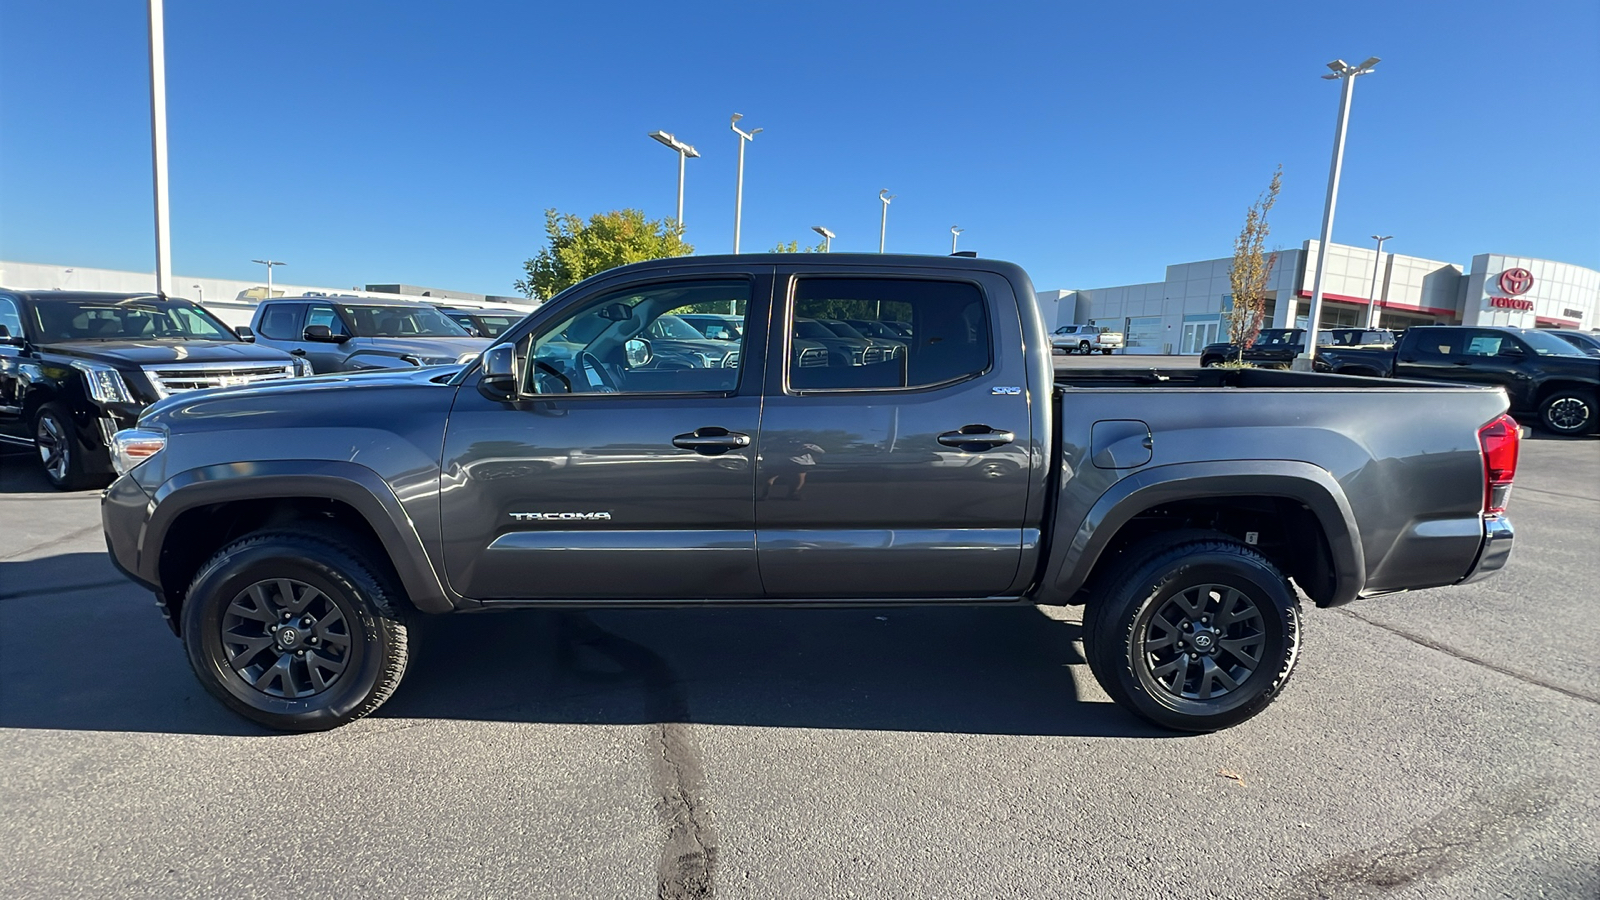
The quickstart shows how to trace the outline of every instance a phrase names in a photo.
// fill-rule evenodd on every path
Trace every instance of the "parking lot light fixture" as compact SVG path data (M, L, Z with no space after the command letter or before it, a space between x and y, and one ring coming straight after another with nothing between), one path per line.
M737 122L744 118L742 114L734 113L731 118L730 127L739 137L739 146L737 172L735 222L734 232L733 253L737 255L740 251L740 234L742 219L742 194L745 151L745 145L753 140L754 136L764 129L758 128L745 132L738 128Z
M273 293L273 277L272 270L274 266L281 266L287 264L283 262L267 259L253 259L252 263L261 264L267 267L267 294L266 299L272 299Z
M824 252L831 252L831 241L836 235L825 227L820 225L812 227L812 230L824 238Z
M880 254L885 253L886 235L886 228L887 210L891 201L895 198L896 195L889 195L887 189L881 189L879 198L882 203L882 212L880 224L880 245L879 250Z
M193 284L192 287L196 290L198 299L197 302L203 304L203 287L199 284Z
M156 294L161 297L174 288L171 261L169 209L167 133L164 44L164 15L163 0L147 0L149 27L149 38L153 180L156 250Z
M1379 316L1379 273L1383 260L1382 250L1383 244L1394 236L1380 236L1375 234L1370 236L1376 241L1376 245L1372 285L1369 295L1369 310L1367 328L1378 328Z
M681 234L684 224L684 192L685 164L687 158L696 158L700 156L694 147L678 140L670 133L659 130L648 134L651 138L675 151L679 158L677 194L677 212L676 219Z
M1293 367L1300 370L1312 370L1314 363L1323 297L1323 286L1327 258L1332 238L1332 230L1342 165L1342 159L1355 78L1371 72L1380 59L1376 57L1370 57L1357 66L1352 66L1339 59L1327 63L1332 73L1321 77L1326 80L1342 80L1343 82L1316 266L1304 350L1294 361Z
M952 235L951 254L954 255L957 251L957 241L959 234L963 233L964 229L959 228L958 226L952 225L950 230Z

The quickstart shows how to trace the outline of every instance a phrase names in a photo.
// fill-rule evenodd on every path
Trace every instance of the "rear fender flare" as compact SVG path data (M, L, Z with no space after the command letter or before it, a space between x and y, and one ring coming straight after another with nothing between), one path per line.
M1357 522L1343 489L1328 470L1300 460L1247 460L1182 463L1144 469L1117 482L1095 502L1073 532L1057 531L1057 541L1066 545L1051 565L1044 583L1051 594L1070 598L1084 586L1104 550L1122 527L1144 510L1172 502L1234 496L1271 496L1297 501L1312 510L1327 537L1336 579L1334 595L1325 606L1340 605L1356 598L1364 586L1366 567Z
M408 514L379 473L353 462L334 460L272 460L221 464L191 469L174 475L153 492L153 511L139 542L138 577L152 584L159 584L160 549L173 523L185 512L198 507L234 501L279 498L312 498L337 500L355 509L376 533L416 609L426 612L447 612L456 608ZM163 586L170 590L183 586Z

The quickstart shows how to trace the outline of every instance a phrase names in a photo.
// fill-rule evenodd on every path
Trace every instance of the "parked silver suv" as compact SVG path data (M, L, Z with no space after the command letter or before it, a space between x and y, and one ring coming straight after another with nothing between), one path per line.
M316 374L349 371L465 363L475 358L492 341L474 336L432 305L366 298L305 296L264 301L258 308L251 324L258 344L283 350L307 360Z

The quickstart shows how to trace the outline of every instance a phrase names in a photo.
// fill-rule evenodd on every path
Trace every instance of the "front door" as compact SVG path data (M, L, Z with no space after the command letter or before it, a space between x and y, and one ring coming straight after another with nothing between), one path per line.
M762 270L741 275L657 280L598 288L589 297L542 317L517 337L520 395L513 403L483 397L470 382L460 388L449 422L443 456L441 521L447 576L455 591L482 600L726 599L760 597L752 507L755 445L761 406L761 355L653 346L641 337L662 314L733 310L741 331L752 306L764 311L772 279Z
M1005 280L931 274L927 277L779 276L786 301L777 307L766 358L789 364L769 365L758 462L755 512L762 581L770 598L865 598L984 597L1004 594L1016 583L1023 544L1031 458L1028 383L1016 306ZM791 350L796 323L836 319L909 322L911 334L901 346L880 358L830 357L826 365L796 366Z

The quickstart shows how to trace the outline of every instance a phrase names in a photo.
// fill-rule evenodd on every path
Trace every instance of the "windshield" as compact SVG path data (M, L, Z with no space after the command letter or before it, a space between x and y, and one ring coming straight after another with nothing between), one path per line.
M34 304L32 315L45 342L84 340L208 340L237 341L237 336L212 315L199 307L173 303L123 301L119 302L50 300Z
M1285 346L1300 343L1300 331L1296 329L1268 329L1261 331L1255 343L1256 347L1267 346Z
M736 341L740 339L741 333L737 319L724 319L702 316L697 316L690 318L685 316L684 320L690 323L708 339L727 341Z
M818 340L835 340L838 336L816 320L806 319L796 319L794 325L796 335L803 338Z
M899 334L880 322L868 320L851 320L847 324L859 332L872 337L893 340L898 340Z
M842 321L834 320L827 320L820 323L839 337L846 337L866 340L865 336L858 331Z
M652 323L649 329L649 336L674 340L695 341L702 341L706 340L705 336L688 323L674 315L668 314L662 314Z
M476 318L477 327L484 337L497 337L508 330L520 320L509 316L495 316L481 315Z
M1540 331L1528 330L1521 333L1522 338L1539 356L1555 356L1582 357L1586 355L1575 346L1561 339Z
M386 305L363 306L357 305L342 305L341 309L348 320L353 324L356 337L469 337L468 331L433 307L417 307Z

